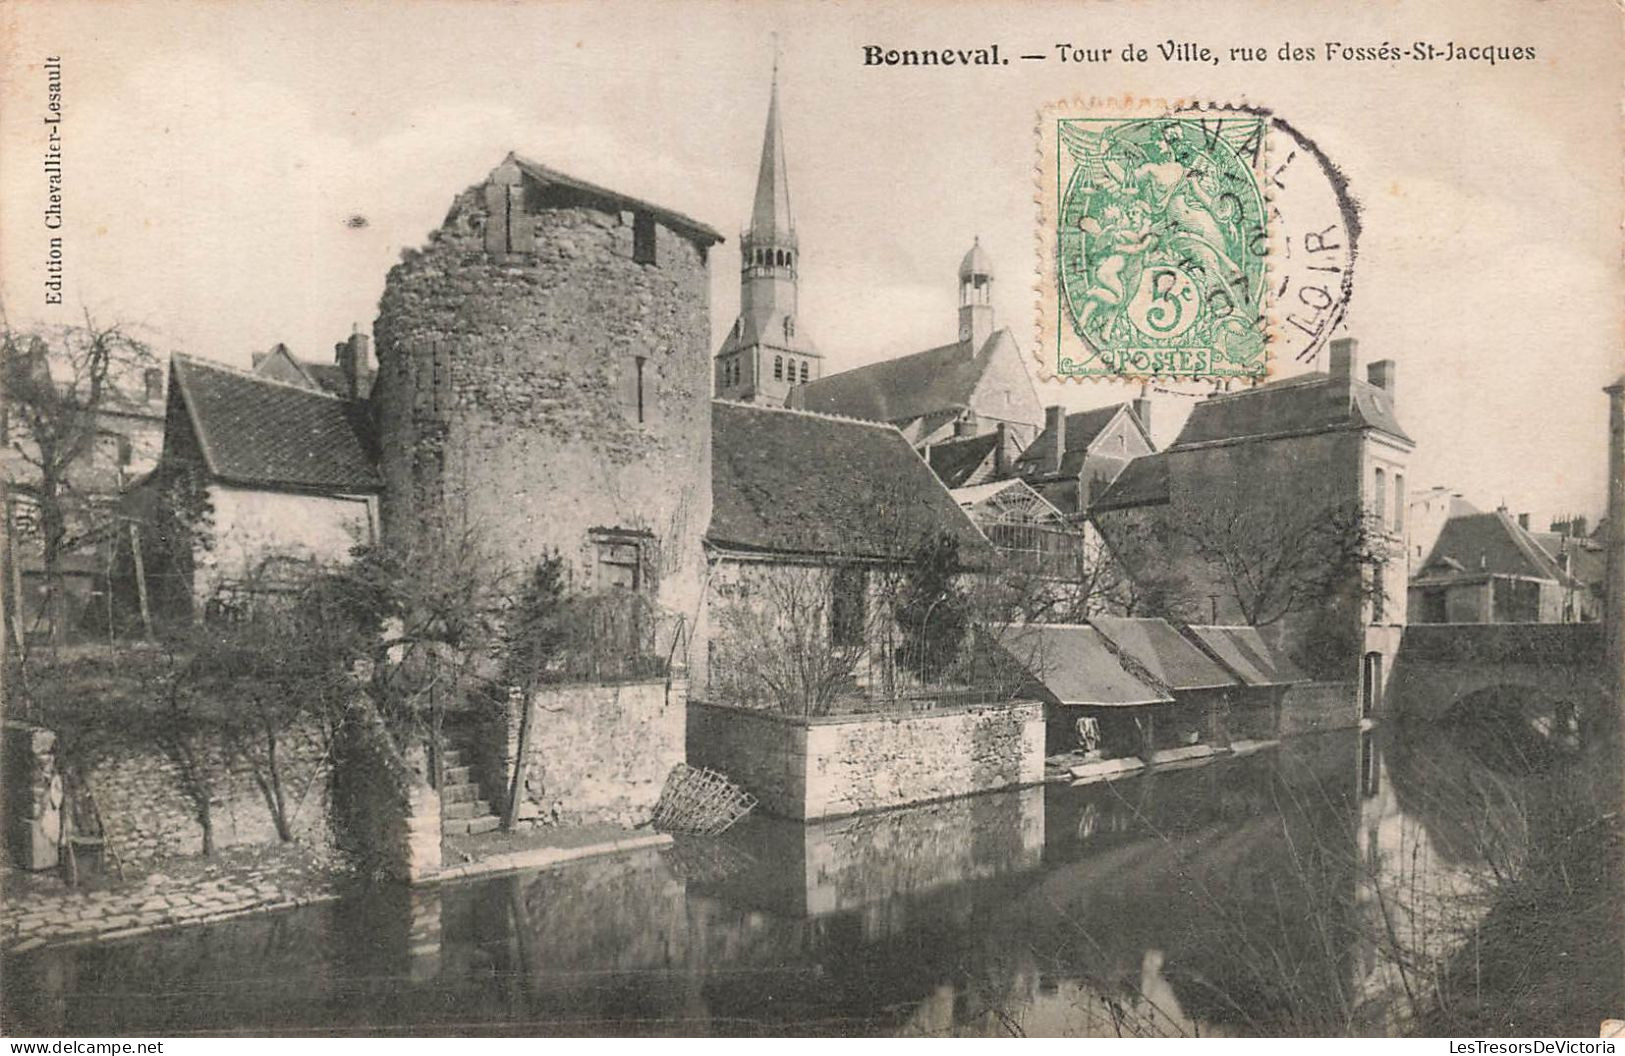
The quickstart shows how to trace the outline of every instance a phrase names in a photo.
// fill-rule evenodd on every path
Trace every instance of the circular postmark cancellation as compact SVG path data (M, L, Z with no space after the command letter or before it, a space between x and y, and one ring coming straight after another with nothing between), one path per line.
M1311 359L1341 322L1351 290L1359 217L1345 180L1312 140L1266 108L1153 100L1094 100L1046 107L1040 122L1040 363L1050 378L1262 379L1276 358Z

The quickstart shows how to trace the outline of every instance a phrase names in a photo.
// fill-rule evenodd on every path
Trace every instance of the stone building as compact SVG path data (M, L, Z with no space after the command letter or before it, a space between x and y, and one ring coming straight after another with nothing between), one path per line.
M822 359L799 318L798 300L801 253L790 205L787 162L779 113L777 76L775 71L750 222L741 237L741 306L739 315L714 359L714 393L721 398L783 406L791 388L822 377Z
M995 556L987 539L895 427L878 423L718 400L713 405L712 516L705 540L710 566L694 683L698 692L726 698L742 657L729 655L729 615L764 612L771 623L780 616L796 626L768 626L765 640L776 641L794 632L796 648L811 657L846 648L867 649L872 655L860 666L859 679L878 692L879 670L891 660L871 638L884 620L884 578L913 556L922 540L946 534L957 543L960 560L971 567L988 567ZM821 457L805 461L799 455L815 449Z
M1310 373L1237 392L1217 393L1196 405L1174 444L1164 451L1133 460L1092 506L1091 517L1113 548L1142 557L1136 577L1172 568L1180 574L1176 609L1189 622L1259 625L1270 642L1316 678L1347 682L1363 675L1379 690L1406 617L1406 468L1414 443L1400 425L1395 412L1395 365L1389 360L1374 362L1361 376L1353 339L1332 342L1329 373ZM1338 572L1331 584L1309 582L1325 570L1294 555L1339 551L1363 540L1355 560L1361 571ZM1291 575L1267 574L1283 555ZM1264 586L1243 596L1245 579Z
M374 329L380 369L373 395L380 430L384 536L406 546L432 547L470 536L496 566L522 574L553 553L564 559L572 591L624 588L644 594L673 620L696 616L703 563L700 540L710 517L709 251L722 237L709 227L675 212L509 154L483 182L457 195L444 222L423 248L407 252L388 277Z
M320 564L346 561L355 546L377 541L380 487L366 404L194 358L178 355L173 357L161 463L132 495L128 507L147 530L143 573L160 613L176 617L203 611L212 602L231 605L239 594L274 587L281 563Z
M1584 586L1529 532L1527 514L1514 520L1504 507L1490 513L1473 513L1454 516L1445 523L1431 551L1410 582L1410 620L1421 623L1576 622L1585 614L1576 602Z
M1090 502L1107 488L1131 461L1156 451L1149 433L1150 400L1144 393L1134 401L1068 414L1059 406L1046 407L1045 428L1015 461L1014 472L1075 521L1085 519Z
M990 256L977 241L965 255L959 269L958 337L954 342L831 375L792 390L788 400L792 407L884 422L897 426L916 448L1004 429L1007 443L1017 452L1033 441L1045 418L1024 358L1010 329L996 327L992 302L994 274Z
M1482 512L1459 492L1441 485L1436 485L1428 489L1415 491L1407 498L1407 556L1411 577L1416 575L1431 553L1446 523L1456 517L1478 514Z

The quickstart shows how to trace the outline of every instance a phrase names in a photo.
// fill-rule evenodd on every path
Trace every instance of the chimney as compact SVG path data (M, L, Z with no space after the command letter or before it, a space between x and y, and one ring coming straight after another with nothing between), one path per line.
M1007 444L1006 423L1000 422L996 424L995 433L996 438L994 451L995 465L995 479L1005 479L1008 475L1008 451Z
M1348 381L1353 380L1358 366L1357 343L1354 338L1338 338L1329 343L1329 373L1333 379Z
M1528 531L1530 524L1530 514L1526 512L1517 515L1517 523L1521 529Z
M1142 382L1139 391L1139 395L1133 402L1133 410L1148 435L1151 429L1151 408L1149 383Z
M1046 406L1046 434L1050 439L1050 448L1048 462L1049 472L1059 472L1066 447L1066 415L1064 407L1057 405Z
M1367 376L1370 384L1382 390L1392 397L1395 391L1396 362L1391 359L1384 359L1370 364L1367 368Z
M361 392L362 379L368 367L370 339L355 328L349 338L335 346L335 361L343 377L346 397L352 400L360 399L366 394Z
M977 436L978 424L978 418L974 410L968 410L958 418L955 424L955 439Z

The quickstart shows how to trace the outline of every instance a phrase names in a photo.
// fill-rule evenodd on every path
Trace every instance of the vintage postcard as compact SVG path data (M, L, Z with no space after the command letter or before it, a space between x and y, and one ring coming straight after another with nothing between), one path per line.
M1620 6L1603 0L1081 2L616 0L12 0L0 7L0 831L0 1034L75 1047L111 1036L172 1053L231 1037L611 1036L1591 1039L1522 1051L1612 1053L1625 1005L1625 388Z

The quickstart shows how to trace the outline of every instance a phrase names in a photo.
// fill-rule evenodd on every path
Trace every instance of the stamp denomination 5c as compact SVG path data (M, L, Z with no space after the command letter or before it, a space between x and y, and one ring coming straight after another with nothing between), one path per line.
M1263 189L1265 124L1252 114L1179 113L1169 106L1096 106L1079 103L1046 107L1040 122L1041 353L1047 373L1064 378L1250 378L1266 373L1265 287L1269 213Z

